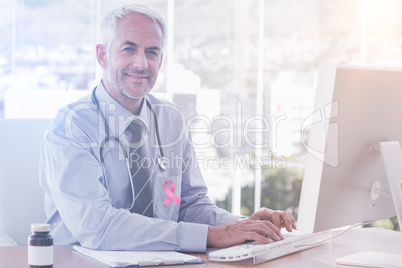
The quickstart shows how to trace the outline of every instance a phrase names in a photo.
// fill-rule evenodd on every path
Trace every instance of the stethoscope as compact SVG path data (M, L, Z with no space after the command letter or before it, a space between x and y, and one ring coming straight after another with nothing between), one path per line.
M102 111L98 101L95 95L96 87L92 93L92 98L98 107L100 115L104 123L105 128L106 138L101 142L100 147L100 161L102 166L103 174L105 179L106 187L108 192L109 198L113 207L116 207L113 202L109 189L109 187L104 161L104 150L105 144L112 140L118 143L119 149L123 152L129 176L129 178L132 194L132 201L128 209L126 210L130 210L134 207L135 199L134 184L132 179L132 175L130 169L129 155L128 155L124 145L118 137L109 135L110 126L107 122L105 115ZM166 171L168 167L168 159L164 155L164 153L161 144L158 125L156 114L150 102L145 98L144 99L145 103L150 110L154 118L155 122L155 131L159 149L160 154L157 158L158 166L164 171Z

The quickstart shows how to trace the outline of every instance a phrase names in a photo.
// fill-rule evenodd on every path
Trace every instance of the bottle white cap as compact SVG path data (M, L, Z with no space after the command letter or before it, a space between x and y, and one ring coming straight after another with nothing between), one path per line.
M34 223L36 224L31 224L31 232L49 232L50 230L50 224L38 223Z

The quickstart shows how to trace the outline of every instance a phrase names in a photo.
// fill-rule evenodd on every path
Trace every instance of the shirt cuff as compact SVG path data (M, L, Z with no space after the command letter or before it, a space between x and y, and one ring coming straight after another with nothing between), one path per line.
M184 222L180 222L182 226L180 236L180 246L182 251L195 252L206 252L207 239L208 233L208 225Z

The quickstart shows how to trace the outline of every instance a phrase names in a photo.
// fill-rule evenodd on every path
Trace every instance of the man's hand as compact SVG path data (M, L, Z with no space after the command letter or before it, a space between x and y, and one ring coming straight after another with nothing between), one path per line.
M284 228L291 233L292 229L296 229L296 222L292 215L288 212L285 211L273 210L266 208L262 208L249 217L249 219L256 220L267 220L273 223L278 229Z
M289 212L281 211L276 211L265 208L262 208L247 219L238 221L234 223L225 225L211 226L209 228L207 240L207 246L218 248L227 247L242 243L248 240L258 241L264 243L269 243L273 241L278 241L283 239L280 230L283 227L291 232L292 228L296 230L296 222Z

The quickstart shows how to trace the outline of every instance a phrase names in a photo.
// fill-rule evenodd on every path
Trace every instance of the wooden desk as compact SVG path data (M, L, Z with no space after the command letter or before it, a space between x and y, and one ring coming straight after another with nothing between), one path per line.
M254 266L259 267L273 267L278 268L282 267L291 268L309 267L310 268L336 267L340 268L349 266L336 265L335 259L339 257L363 251L379 251L402 254L402 233L379 228L366 228L364 229L357 229L351 230L336 238L330 243L270 261ZM72 246L54 246L54 268L98 268L105 267L97 262L72 251ZM0 247L0 268L27 268L27 246L21 246L19 247ZM202 253L201 257L207 263L198 265L181 265L177 267L186 268L201 268L210 267L214 268L237 267L246 267L243 265L237 265L233 263L228 263L208 262L207 255Z

